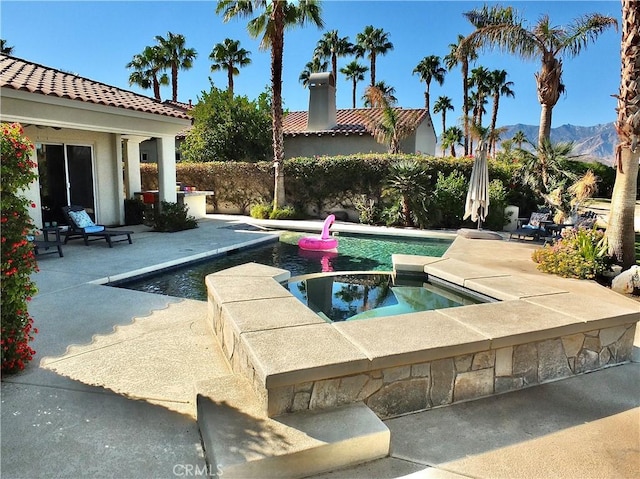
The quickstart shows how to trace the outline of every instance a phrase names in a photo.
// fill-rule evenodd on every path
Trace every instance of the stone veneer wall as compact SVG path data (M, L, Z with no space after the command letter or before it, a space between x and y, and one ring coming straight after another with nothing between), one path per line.
M209 302L209 312L214 332L231 364L233 371L248 378L261 399L270 417L308 409L327 408L362 401L380 417L384 418L511 391L599 369L604 367L630 361L636 324L634 323L497 349L425 362L369 371L354 375L300 383L267 390L256 372L252 363L242 345L241 338L224 318L222 308Z
M394 367L346 377L329 379L283 387L269 393L269 414L274 415L308 409L332 407L351 402L364 401L379 417L383 418L515 390L525 387L572 376L630 360L636 323L628 325L604 329L548 340L416 364Z

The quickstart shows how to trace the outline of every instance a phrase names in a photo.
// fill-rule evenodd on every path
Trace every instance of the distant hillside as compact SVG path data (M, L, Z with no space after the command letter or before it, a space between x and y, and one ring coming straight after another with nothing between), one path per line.
M614 154L614 148L617 142L617 136L613 122L611 123L585 127L567 124L551 129L551 142L574 142L574 149L573 153L577 155L583 155L579 159L585 161L596 161L606 164L611 165ZM502 140L508 139L512 138L517 131L522 130L528 139L535 142L538 134L538 126L531 125L515 124L517 125L506 126L506 130L501 136Z
M551 142L574 142L574 155L583 155L576 159L583 161L596 161L608 165L612 164L614 153L614 148L617 142L617 136L613 123L585 127L567 124L551 129ZM538 133L538 125L531 125L518 124L505 126L506 130L501 136L501 141L511 139L517 131L522 130L530 141L536 142ZM456 149L457 154L461 155L464 150L460 147ZM441 150L438 144L436 155L441 155Z

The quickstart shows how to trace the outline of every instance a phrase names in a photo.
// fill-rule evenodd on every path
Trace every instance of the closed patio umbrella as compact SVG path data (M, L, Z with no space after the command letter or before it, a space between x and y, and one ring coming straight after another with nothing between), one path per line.
M481 229L482 223L485 219L487 215L489 206L489 197L488 190L489 182L487 157L488 147L488 143L483 141L478 147L471 174L470 182L465 204L465 211L463 219L470 217L473 222L478 221L477 229Z

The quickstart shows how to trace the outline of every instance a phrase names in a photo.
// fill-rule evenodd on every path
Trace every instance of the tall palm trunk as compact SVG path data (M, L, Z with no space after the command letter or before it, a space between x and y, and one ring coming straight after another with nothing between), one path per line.
M273 19L275 32L272 39L271 48L271 76L273 92L272 93L272 117L273 139L274 165L275 182L274 189L274 208L280 208L284 206L285 202L285 191L283 165L284 155L283 130L282 91L282 65L284 41L284 12L283 7L284 2L274 2L273 7Z
M357 108L356 107L356 92L357 84L357 80L354 76L353 81L352 100L353 109Z
M444 136L446 128L446 108L443 108L442 115L442 130L441 141L444 140Z
M469 90L468 79L468 62L466 58L462 62L461 68L463 77L463 111L464 133L464 152L465 156L469 154L469 120L468 115L469 111L468 104L468 94Z
M538 147L542 146L543 142L550 140L550 133L552 121L552 111L559 98L561 90L562 62L554 57L552 53L545 52L542 62L542 67L540 72L535 74L537 85L537 94L541 109L540 122L538 138Z
M496 143L496 139L493 134L495 130L499 105L499 100L500 96L499 92L494 92L493 97L493 103L492 114L489 133L490 133L491 143L490 147L493 151L493 155L495 158Z
M376 70L376 55L372 51L371 56L371 64L370 62L371 68L371 87L375 86Z
M618 135L618 144L616 148L616 178L611 202L609 222L606 234L608 241L609 253L615 255L618 261L622 263L624 269L630 268L635 263L635 242L634 223L635 201L637 193L638 164L640 157L640 148L637 143L640 139L640 86L637 81L640 76L640 13L635 0L622 0L622 32L621 55L622 69L620 91L618 98L616 128Z
M160 85L159 80L158 80L156 75L154 75L152 81L153 85L154 97L157 100L161 100L160 89Z
M229 65L228 74L228 92L230 97L233 98L234 94L234 90L233 69L234 69L232 64Z
M174 102L177 102L178 82L178 66L176 62L174 62L171 67L172 71L172 98Z
M337 54L333 51L331 56L332 66L332 71L335 85L334 86L337 91L337 72L338 74L337 67Z

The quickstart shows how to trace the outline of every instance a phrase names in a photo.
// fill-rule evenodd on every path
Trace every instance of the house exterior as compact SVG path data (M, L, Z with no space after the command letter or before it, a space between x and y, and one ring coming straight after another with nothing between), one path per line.
M32 212L34 223L40 227L46 221L62 221L61 207L70 204L77 204L85 207L98 223L109 225L124 225L124 198L131 198L141 189L140 168L140 143L153 139L157 150L159 170L159 195L161 200L176 202L175 138L178 133L190 125L191 121L185 110L142 95L72 74L10 56L0 55L0 122L21 122L27 137L37 146L31 157L38 165L39 178L25 194L37 207Z
M335 82L331 72L311 74L309 81L310 98L308 111L289 112L285 117L283 125L285 158L323 156L346 155L360 153L387 152L387 146L377 142L366 125L366 119L376 120L382 116L381 109L372 108L352 109L336 109L335 94ZM404 153L420 153L435 156L436 144L436 135L428 109L414 109L394 108L399 115L399 121L416 120L418 125L414 133L400 143L401 149Z

